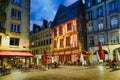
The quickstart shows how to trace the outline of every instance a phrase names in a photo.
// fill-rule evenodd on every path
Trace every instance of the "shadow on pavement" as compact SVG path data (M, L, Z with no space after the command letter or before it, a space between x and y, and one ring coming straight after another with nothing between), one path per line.
M111 70L109 71L112 72L120 70L119 68L115 68Z

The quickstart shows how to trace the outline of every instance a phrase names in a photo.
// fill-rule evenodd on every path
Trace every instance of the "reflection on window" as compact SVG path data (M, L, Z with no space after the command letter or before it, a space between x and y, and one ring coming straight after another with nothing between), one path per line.
M118 32L112 32L111 35L111 43L118 43L119 41L119 37Z
M118 26L118 18L119 17L115 16L111 18L111 22L110 25L111 23L111 28L117 28Z
M117 6L116 2L111 2L109 5L109 12L111 13L116 11L117 10Z
M17 32L20 32L20 25L16 24L11 24L11 29L10 27L11 31Z
M104 35L99 35L99 41L104 45L105 44L105 40Z
M98 23L98 29L99 31L103 31L104 27L103 22L101 19Z
M96 0L96 3L98 3L102 2L102 0Z
M21 19L21 12L15 9L12 9L11 14L12 17L16 18Z
M102 17L103 15L103 8L101 7L100 6L97 10L97 17Z

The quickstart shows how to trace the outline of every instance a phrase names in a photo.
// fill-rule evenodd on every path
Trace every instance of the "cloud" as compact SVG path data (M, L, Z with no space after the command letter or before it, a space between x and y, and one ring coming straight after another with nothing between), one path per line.
M68 6L78 0L31 0L31 17L30 26L30 30L32 30L32 27L33 23L40 25L42 25L42 21L45 19L49 20L47 21L52 21L53 20L57 10L59 6L60 3L61 5L61 3L65 5L66 6Z

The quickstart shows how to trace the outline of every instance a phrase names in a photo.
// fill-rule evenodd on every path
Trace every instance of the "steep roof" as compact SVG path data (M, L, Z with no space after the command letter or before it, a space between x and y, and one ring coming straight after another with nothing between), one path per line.
M69 20L80 16L80 13L82 13L82 10L81 10L83 7L80 0L67 7L62 4L61 3L57 11L57 12L53 21L52 27L54 27L59 24L60 24Z

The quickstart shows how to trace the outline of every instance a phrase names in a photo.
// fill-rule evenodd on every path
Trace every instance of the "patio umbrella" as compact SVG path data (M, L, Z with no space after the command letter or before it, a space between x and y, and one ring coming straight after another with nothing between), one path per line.
M100 42L98 43L99 47L98 53L99 53L100 60L104 60L104 51L102 47L102 43Z
M97 61L100 61L100 57L98 53L98 50L96 54L97 58Z
M117 61L120 61L120 55L118 50L115 50L115 56Z
M84 58L82 52L80 55L80 63L81 61L83 66L84 64Z
M44 49L43 60L43 64L46 64L47 62L47 55L45 50Z

